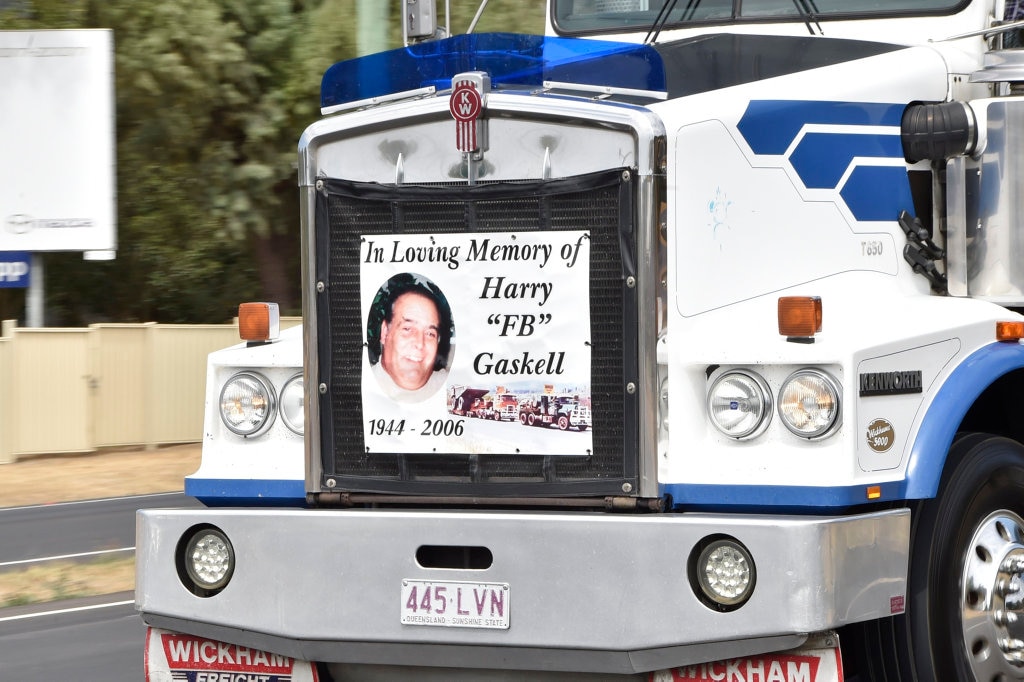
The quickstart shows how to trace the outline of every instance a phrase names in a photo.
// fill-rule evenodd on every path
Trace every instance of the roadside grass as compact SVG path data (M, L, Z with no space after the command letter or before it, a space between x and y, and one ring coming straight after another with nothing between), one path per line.
M19 570L0 573L0 608L50 602L102 594L134 590L135 557L114 557L106 556L83 562L54 562Z

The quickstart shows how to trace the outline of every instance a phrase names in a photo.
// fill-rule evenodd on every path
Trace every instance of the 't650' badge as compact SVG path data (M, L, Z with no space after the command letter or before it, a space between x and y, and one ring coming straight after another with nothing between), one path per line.
M450 100L450 111L456 122L456 145L458 150L465 153L476 152L481 148L481 123L480 119L484 106L484 97L489 84L487 74L475 72L461 74L453 78L453 90Z

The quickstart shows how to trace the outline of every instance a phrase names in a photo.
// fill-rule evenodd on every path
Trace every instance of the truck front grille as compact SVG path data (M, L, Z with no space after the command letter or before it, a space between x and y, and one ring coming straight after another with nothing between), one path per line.
M636 379L636 289L626 283L636 272L634 184L630 170L618 169L559 180L448 186L392 186L327 179L318 185L315 234L317 259L315 281L327 283L325 292L309 294L316 298L319 382L329 387L320 397L322 470L321 490L429 495L517 496L592 495L622 494L623 490L636 490L638 423L636 396L624 388ZM360 306L360 239L363 235L452 233L457 232L527 232L540 230L589 230L591 237L589 296L592 352L591 401L594 449L589 456L493 454L407 453L368 453L365 446L361 394L364 323Z

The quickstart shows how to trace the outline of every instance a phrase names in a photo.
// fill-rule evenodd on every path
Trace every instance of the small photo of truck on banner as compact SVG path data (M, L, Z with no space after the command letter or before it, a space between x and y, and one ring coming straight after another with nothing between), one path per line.
M450 389L448 407L451 414L498 421L517 421L525 426L556 427L562 431L570 430L583 431L593 426L589 396L572 393L554 395L554 385L545 386L542 393L528 393L515 394L506 392L504 386L493 389L466 388L453 385Z

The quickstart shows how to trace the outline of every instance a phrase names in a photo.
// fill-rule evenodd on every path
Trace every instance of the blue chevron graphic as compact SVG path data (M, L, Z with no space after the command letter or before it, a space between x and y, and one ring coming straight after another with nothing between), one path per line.
M876 221L895 220L900 210L905 210L914 215L913 204L907 173L904 168L895 166L861 166L854 170L839 194L857 220L866 221Z
M836 188L843 175L855 157L893 158L902 155L902 147L899 135L808 133L790 155L789 160L807 188Z
M781 155L786 153L805 125L886 126L898 129L890 134L867 130L863 133L815 131L804 135L787 159L806 189L839 189L837 199L846 205L858 221L895 220L900 210L914 211L905 166L871 165L862 161L842 187L838 186L854 159L903 159L902 145L898 130L905 105L892 103L826 102L788 100L755 100L750 102L737 127L756 155Z

